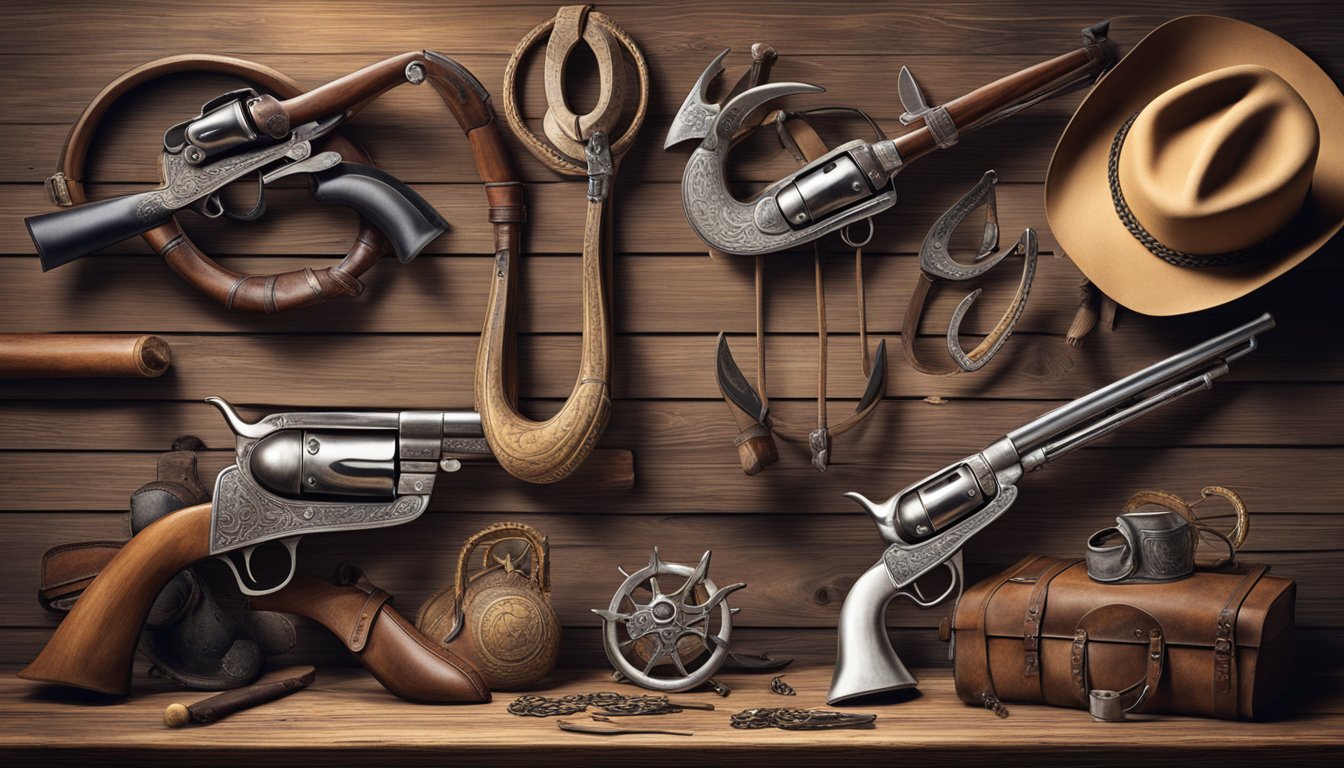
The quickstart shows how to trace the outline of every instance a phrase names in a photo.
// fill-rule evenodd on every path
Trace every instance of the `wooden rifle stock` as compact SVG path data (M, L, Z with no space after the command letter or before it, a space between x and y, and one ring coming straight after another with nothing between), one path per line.
M94 580L42 650L38 657L18 674L21 678L83 688L117 696L129 693L131 667L141 628L159 591L177 571L208 556L212 504L205 503L175 511L145 528L128 542Z

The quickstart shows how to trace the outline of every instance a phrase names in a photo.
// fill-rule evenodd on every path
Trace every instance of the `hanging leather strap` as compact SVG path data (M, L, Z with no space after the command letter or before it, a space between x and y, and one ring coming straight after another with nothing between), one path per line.
M1238 667L1236 657L1236 623L1241 606L1254 587L1269 570L1269 566L1257 565L1249 571L1230 596L1218 616L1213 652L1213 693L1216 717L1234 719L1239 713L1239 690Z

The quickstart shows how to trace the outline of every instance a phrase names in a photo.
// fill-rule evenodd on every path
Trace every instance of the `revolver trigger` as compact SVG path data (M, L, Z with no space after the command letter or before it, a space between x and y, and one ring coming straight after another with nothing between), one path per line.
M251 559L257 546L251 546L243 549L242 553L246 575L249 581L255 585L256 579L251 569Z
M225 208L217 191L191 204L191 206L199 214L205 218L215 220L225 214Z
M251 208L243 213L237 213L221 206L224 215L233 221L248 222L253 221L259 218L264 214L266 209L265 196L265 183L263 174L259 170L257 176L258 180L257 191L257 196Z
M243 558L246 577L238 570L237 566L227 553L216 555L219 560L223 561L233 574L237 585L242 594L249 597L259 597L275 593L288 585L292 580L296 572L297 562L297 547L301 536L283 539L279 542L288 550L290 557L290 564L288 573L284 579L276 585L262 589L254 589L248 584L257 584L251 570L251 558L253 553L258 545L246 547L241 552Z

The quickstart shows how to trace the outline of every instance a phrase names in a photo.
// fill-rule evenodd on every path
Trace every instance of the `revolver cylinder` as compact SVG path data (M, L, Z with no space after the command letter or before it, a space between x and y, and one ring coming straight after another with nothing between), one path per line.
M332 431L287 429L274 432L258 441L251 454L249 467L255 480L272 493L289 498L358 497L395 498L397 483L397 434L389 430Z
M199 118L188 124L184 133L187 146L184 151L184 158L190 165L195 165L207 159L227 152L239 146L249 144L258 138L244 107L243 99L236 99L205 113Z
M776 198L785 219L792 228L796 229L808 226L836 211L871 197L875 192L869 184L857 163L847 154L842 154L830 160L819 168L801 176L779 192Z
M987 502L987 495L969 466L963 462L924 483L902 493L896 503L896 526L902 541L915 543L928 539L934 534L984 507Z

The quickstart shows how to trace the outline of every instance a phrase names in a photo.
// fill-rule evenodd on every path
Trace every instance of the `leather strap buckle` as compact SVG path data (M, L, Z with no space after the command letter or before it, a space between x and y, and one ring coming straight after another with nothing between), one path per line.
M70 194L68 181L64 172L59 171L45 179L44 185L48 195L53 204L62 207L69 207L74 204Z

